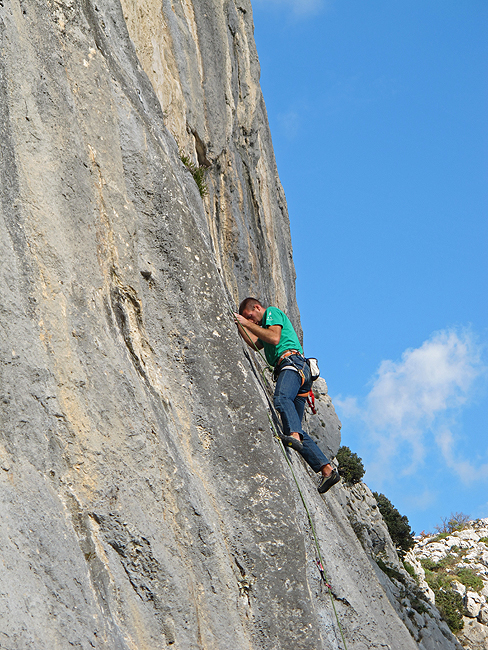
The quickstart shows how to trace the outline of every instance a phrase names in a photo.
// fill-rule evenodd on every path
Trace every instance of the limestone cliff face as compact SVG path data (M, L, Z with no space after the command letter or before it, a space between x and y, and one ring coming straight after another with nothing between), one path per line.
M259 84L260 67L253 37L252 9L249 1L200 0L196 3L185 0L123 0L122 5L130 36L135 45L138 57L154 88L165 116L165 124L176 140L182 153L191 157L195 163L208 167L207 181L210 192L204 203L216 262L223 272L226 284L236 300L244 295L259 295L285 309L299 329L299 317L294 294L295 276L285 196L278 177L264 103Z
M309 649L342 647L337 622L316 566L316 553L309 522L288 465L272 434L261 379L237 335L228 308L246 293L255 293L287 310L299 328L286 206L276 170L258 78L259 68L252 36L252 11L247 1L119 2L113 0L0 0L0 139L1 380L0 485L1 547L0 647L9 650L68 649ZM296 455L289 456L312 517L348 648L417 648L415 641L397 612L349 521L342 487L320 498L310 472ZM322 415L308 425L333 456L339 446L339 425L324 384L320 385ZM208 195L203 202L192 177L180 160L181 152L208 166Z

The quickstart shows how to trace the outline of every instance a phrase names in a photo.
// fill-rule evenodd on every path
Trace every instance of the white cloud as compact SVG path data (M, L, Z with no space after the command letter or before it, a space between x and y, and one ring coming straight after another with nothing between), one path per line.
M347 397L343 399L339 396L339 397L334 398L334 402L335 406L340 408L343 416L348 418L359 417L361 414L361 410L358 404L358 399L355 397Z
M480 351L467 331L459 335L454 331L442 331L436 333L419 348L406 350L403 354L400 362L383 361L380 366L373 387L368 396L368 411L371 424L382 429L396 427L403 430L430 424L438 412L460 405L466 401L473 381L480 373Z
M372 383L372 388L361 405L355 397L335 400L345 417L359 417L367 427L370 438L376 444L375 461L369 468L382 474L385 478L393 476L392 459L401 455L401 473L412 474L424 458L427 433L432 432L439 451L448 467L466 482L488 476L488 465L475 469L471 463L461 460L456 453L456 440L452 432L459 409L468 402L473 391L475 380L485 370L481 361L481 348L469 331L444 330L435 333L418 348L405 350L400 361L385 360L381 363Z
M441 427L435 434L436 442L440 449L444 458L446 464L452 471L458 475L465 484L473 484L488 478L488 463L485 463L478 467L473 463L468 460L461 459L455 448L455 437L449 429L445 427Z

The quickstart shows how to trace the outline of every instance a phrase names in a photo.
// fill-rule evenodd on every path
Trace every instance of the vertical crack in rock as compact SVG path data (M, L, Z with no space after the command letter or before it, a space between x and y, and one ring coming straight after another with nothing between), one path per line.
M150 381L145 369L145 365L142 355L145 349L146 354L153 352L145 337L141 311L141 306L136 296L136 292L130 287L119 287L115 282L110 291L112 309L119 329L129 353L134 367L141 376L148 387L152 389ZM135 339L137 337L141 354L136 353L135 345L136 347Z
M211 162L207 158L206 151L206 147L204 143L200 137L195 129L190 129L195 139L195 147L197 155L198 161L199 166L207 167L211 167Z

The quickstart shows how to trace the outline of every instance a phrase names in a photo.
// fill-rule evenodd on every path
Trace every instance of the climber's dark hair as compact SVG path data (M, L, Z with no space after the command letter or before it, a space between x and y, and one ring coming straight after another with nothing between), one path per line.
M256 305L263 306L260 302L260 301L255 298L251 297L246 297L241 303L239 307L239 314L242 315L245 310L252 310Z

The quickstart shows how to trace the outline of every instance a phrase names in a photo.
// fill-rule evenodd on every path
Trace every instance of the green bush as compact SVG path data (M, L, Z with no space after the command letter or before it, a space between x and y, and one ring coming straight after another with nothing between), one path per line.
M436 593L436 590L441 590L448 591L452 590L451 583L459 578L456 574L451 574L440 572L432 582L432 588Z
M445 557L438 561L436 566L438 570L441 569L445 569L449 570L457 564L459 560L457 556L449 554L445 556Z
M404 578L401 573L392 567L388 566L384 561L377 557L376 562L379 568L391 579L393 578L400 582L404 582Z
M425 569L425 579L429 586L434 592L438 591L441 587L445 587L449 588L450 584L444 584L442 578L445 574L440 575L428 569ZM451 576L451 580L453 579Z
M448 532L444 532L435 536L432 541L435 542L439 541L448 537L451 534Z
M428 607L426 605L425 601L424 601L417 596L413 596L415 597L410 597L410 600L412 608L416 610L419 614L428 613L429 611Z
M446 564L441 567L441 562L435 563L430 560L420 560L425 569L426 580L433 591L435 595L436 604L442 616L447 623L452 632L456 632L463 628L463 601L461 596L452 590L451 585L452 581L457 580L463 584L469 589L479 591L483 586L483 581L470 568L462 568L453 573L446 573L445 568ZM427 568L433 566L434 571Z
M467 567L456 570L457 578L468 590L480 592L483 587L483 580L470 568Z
M415 579L417 579L417 577L413 566L407 562L405 561L403 561L403 565L406 571Z
M338 451L336 457L339 464L339 473L347 484L355 484L359 482L365 474L365 470L361 459L357 454L352 452L347 446L341 446Z
M436 562L435 562L430 558L424 558L420 560L420 562L425 571L431 571L429 572L435 571L438 567Z
M426 581L435 594L435 603L444 620L445 620L452 632L456 632L463 628L463 602L462 597L451 589L451 581L458 579L458 575L447 574L441 570L438 574L426 569Z
M484 544L488 545L488 537L481 537L479 541L484 543Z
M453 633L460 631L463 627L463 601L461 595L455 592L441 589L437 591L434 590L436 603L437 608Z
M411 528L409 524L408 519L405 515L402 516L389 500L382 494L374 492L373 494L378 504L378 507L385 521L392 540L396 547L398 552L402 556L414 546L415 542Z

